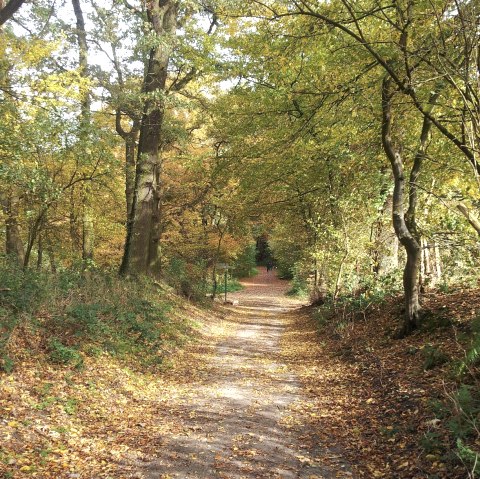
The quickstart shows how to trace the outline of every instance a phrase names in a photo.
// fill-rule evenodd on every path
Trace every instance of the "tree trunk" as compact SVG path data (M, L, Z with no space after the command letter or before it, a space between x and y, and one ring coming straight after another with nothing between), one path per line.
M48 229L45 232L45 238L44 238L46 246L46 249L48 256L50 264L51 272L56 275L57 270L55 257L51 239Z
M404 208L405 178L403 160L400 150L394 146L392 138L392 101L394 94L391 87L391 78L387 75L384 79L382 87L382 142L386 155L390 162L394 178L393 206L393 223L395 231L400 243L404 246L407 258L403 276L403 282L405 298L405 311L404 320L398 336L402 337L408 334L419 326L420 320L419 283L419 274L421 259L421 241L416 222L416 212L418 197L418 187L417 183L426 154L432 123L427 116L424 116L419 146L415 156L409 180L409 189L408 208L406 214ZM440 94L433 92L430 97L429 106L431 112Z
M10 196L2 201L3 210L6 217L5 225L6 229L6 241L5 245L6 249L6 254L14 259L19 265L23 267L25 258L24 244L21 238L20 229L18 222L19 212L19 200L15 193L11 193Z
M25 255L24 245L21 236L20 227L18 222L20 207L19 208L20 199L14 185L7 191L1 192L0 197L1 206L5 215L5 253L12 258L18 265L23 267ZM7 58L2 55L0 59L0 85L7 90L10 86L10 80L9 71L11 67L10 63ZM5 8L5 0L0 0L0 13L6 14L9 7L13 7L14 4L19 2L10 2ZM0 41L5 41L2 25L3 21L0 24ZM3 103L10 102L6 98ZM12 111L15 106L11 106Z
M93 263L94 255L94 242L95 238L94 219L94 215L91 200L91 194L89 185L83 183L82 188L82 257L83 267L86 268Z
M382 144L387 157L390 162L394 178L394 188L392 200L392 213L394 230L400 242L405 248L407 259L404 270L403 279L405 306L405 312L402 326L399 332L399 336L404 336L418 327L420 310L418 281L421 253L420 244L409 229L405 217L404 204L405 182L403 159L399 150L394 147L392 136L392 100L393 96L390 77L386 76L383 81L382 90Z
M457 208L463 215L467 220L472 227L474 228L478 235L480 235L480 221L476 216L476 215L469 210L463 203L458 203Z
M10 0L6 3L4 0L0 0L0 26L4 24L8 20L12 17L15 12L21 7L25 0Z
M93 219L94 215L91 200L91 193L89 185L83 184L81 192L82 210L82 260L84 269L88 267L93 260L94 254L94 223ZM76 21L76 33L79 52L79 60L80 76L85 79L89 79L88 66L88 48L84 17L79 0L72 0ZM83 94L81 102L80 125L80 133L79 138L82 146L88 141L89 131L91 120L91 100L89 88L86 88Z
M135 175L136 161L135 157L136 153L136 146L138 134L138 128L132 130L125 140L125 186L126 206L127 218L130 217L132 208L135 185Z
M434 243L435 262L436 282L440 281L442 276L442 269L441 258L440 247L439 247L437 242Z
M42 234L38 234L37 247L38 245L37 252L37 270L41 270L43 261L43 241Z
M73 185L70 190L69 207L69 230L71 242L72 250L72 255L75 255L80 248L81 243L79 234L78 229L78 221L76 209L75 193L76 189Z
M116 131L121 136L125 143L125 187L126 209L126 219L130 218L132 207L135 188L136 153L137 151L137 142L140 124L138 120L134 119L130 131L126 131L121 124L121 120L122 114L120 110L117 110L116 115Z
M120 270L121 273L150 274L159 275L159 247L161 231L162 161L160 152L165 103L163 96L165 91L169 61L173 47L172 43L177 29L177 2L170 0L161 0L147 3L148 20L153 31L163 41L151 50L143 88L149 99L145 103L141 121L139 142L137 155L135 185L131 211L127 227L124 256Z
M382 195L386 194L385 200L380 210L377 218L372 228L372 241L374 245L372 257L373 268L373 272L376 277L381 277L389 273L398 267L398 239L391 229L391 222L387 220L387 211L389 219L392 208L392 202L393 200L391 192L387 194L385 189Z
M24 262L24 266L26 269L29 265L31 253L32 253L35 243L45 221L45 217L47 212L48 207L44 207L37 216L31 225L29 231L27 245L25 253Z

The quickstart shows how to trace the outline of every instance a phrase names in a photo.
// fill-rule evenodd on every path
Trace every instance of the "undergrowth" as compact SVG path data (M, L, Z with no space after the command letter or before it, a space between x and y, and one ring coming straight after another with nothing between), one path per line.
M457 338L458 346L464 351L463 356L454 358L445 352L441 340L433 344L429 341L436 336L436 331L441 331L447 328L454 329L455 323L450 316L443 311L427 311L424 318L425 323L417 334L424 338L424 345L419 348L405 346L408 356L418 353L417 357L426 375L431 369L439 368L438 372L450 386L445 388L444 394L431 402L430 412L434 417L431 430L425 433L421 443L425 455L432 460L442 461L454 465L462 464L469 479L480 477L480 316L464 323L463 332L459 333ZM334 299L330 296L325 298L324 304L316 309L315 318L320 330L329 329L339 337L349 340L344 333L353 329L356 320L373 321L374 317L371 313L375 310L381 313L381 308L396 291L381 286L369 287L351 294ZM391 320L399 321L397 316Z
M160 284L148 279L121 279L114 273L90 272L84 276L80 271L68 270L60 272L55 275L29 270L24 270L3 260L0 264L1 289L0 294L0 369L8 373L14 369L16 355L24 353L23 348L16 346L22 335L29 334L40 338L39 348L50 362L78 368L82 367L84 355L97 355L106 354L127 360L134 366L160 366L171 348L186 341L192 325L187 321L175 318L169 313L176 299Z

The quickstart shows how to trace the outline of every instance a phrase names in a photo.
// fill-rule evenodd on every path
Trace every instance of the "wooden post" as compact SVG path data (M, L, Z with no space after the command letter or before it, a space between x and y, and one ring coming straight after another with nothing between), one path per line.
M226 268L224 275L224 293L225 295L224 300L226 303L227 299L227 291L228 275L228 271Z

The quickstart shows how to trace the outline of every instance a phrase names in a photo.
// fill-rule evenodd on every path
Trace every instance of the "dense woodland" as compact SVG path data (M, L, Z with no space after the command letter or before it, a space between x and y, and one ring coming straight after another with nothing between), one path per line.
M176 294L204 304L221 279L217 265L229 263L232 276L239 278L255 273L255 244L264 241L280 276L292 280L292 294L304 295L321 308L362 311L389 298L401 298L402 305L392 324L392 337L403 338L422 328L430 316L423 299L426 295L478 289L480 252L480 5L472 0L393 1L237 0L107 0L0 0L0 241L0 359L2 369L9 374L17 368L12 338L22 322L43 316L48 334L43 347L57 363L79 362L88 351L79 352L65 331L87 336L98 335L94 347L117 351L149 349L159 341L150 307L161 315L166 307L157 296ZM480 351L479 311L475 309L467 333L463 371L457 378L459 390L468 396L470 427L450 439L470 477L478 473L478 417L480 398L475 367ZM121 302L125 322L115 324L106 336L135 335L136 344L101 339L96 314L118 316ZM141 313L149 317L136 322L130 318ZM96 294L105 298L87 303Z

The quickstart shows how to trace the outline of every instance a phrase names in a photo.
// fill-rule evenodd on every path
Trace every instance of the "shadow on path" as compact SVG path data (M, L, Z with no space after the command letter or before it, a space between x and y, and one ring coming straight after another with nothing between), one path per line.
M188 385L188 391L171 407L182 426L178 432L161 437L156 459L143 465L140 477L151 479L185 478L208 479L251 479L255 478L276 479L327 479L353 477L344 461L328 467L323 459L329 451L319 445L304 427L300 418L290 411L291 406L303 399L301 385L281 359L279 341L284 329L284 314L301 306L301 301L284 296L289 283L277 279L272 272L267 273L262 267L258 276L244 282L245 290L229 295L240 303L229 309L226 321L232 334L217 345L201 380Z

